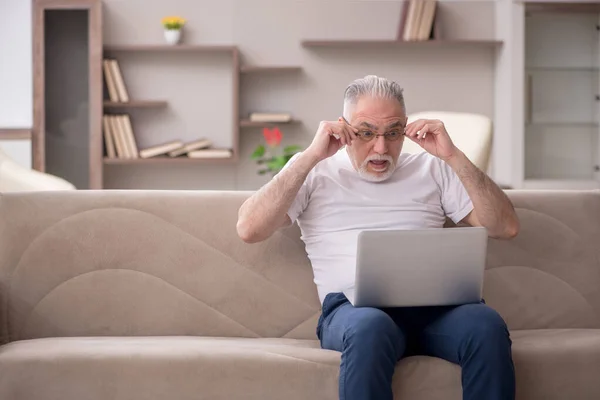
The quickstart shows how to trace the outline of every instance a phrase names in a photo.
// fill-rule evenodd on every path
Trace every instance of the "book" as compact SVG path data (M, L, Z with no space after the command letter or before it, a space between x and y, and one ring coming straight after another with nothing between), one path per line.
M120 101L117 90L109 59L103 59L102 64L103 68L103 72L108 93L110 101L114 102L118 102Z
M127 140L130 156L135 159L139 158L139 153L132 126L130 118L128 114L120 115L119 117Z
M292 118L290 113L251 113L249 116L250 121L257 122L290 122Z
M417 40L428 40L431 36L435 15L436 10L437 2L436 0L425 0L424 3L419 26L419 31L417 35Z
M404 41L410 41L415 39L416 25L418 24L419 16L420 12L421 0L411 0L408 9L408 14L406 20L402 37Z
M129 97L128 92L125 86L123 77L118 63L114 58L109 61L113 75L119 99L122 102L129 102Z
M116 126L124 148L125 158L129 159L133 158L133 156L130 145L125 128L122 122L122 115L113 115L112 117L114 121L115 126Z
M405 40L403 36L406 29L406 26L408 18L411 1L409 0L404 0L402 3L402 8L400 20L397 35L397 40L401 40L399 41Z
M109 115L108 118L110 129L112 133L116 149L117 157L121 159L125 159L129 158L127 148L125 144L125 140L124 135L121 129L121 127L114 115Z
M108 158L113 159L117 158L115 147L114 139L108 115L104 115L102 119L103 125L103 133L104 141Z
M193 158L228 158L232 157L232 151L229 149L218 149L207 149L197 150L191 151L187 153L188 157Z
M173 157L177 157L185 154L192 151L205 148L210 147L212 143L210 140L202 138L195 141L189 142L184 144L184 146L176 150L169 152L169 156Z
M153 146L144 149L139 151L139 156L142 158L149 158L154 157L159 155L163 155L180 148L184 145L182 141L178 140L172 141Z

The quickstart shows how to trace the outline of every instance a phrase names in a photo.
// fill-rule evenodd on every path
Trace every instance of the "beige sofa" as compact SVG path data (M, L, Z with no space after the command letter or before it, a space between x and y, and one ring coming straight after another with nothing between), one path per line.
M337 399L339 353L320 349L314 333L320 306L297 227L292 227L257 245L244 244L235 234L237 211L248 192L140 191L65 191L0 194L0 289L1 301L0 400L274 399ZM512 331L519 400L600 399L600 192L531 192L509 191L521 217L522 231L512 242L490 240L484 298L503 315ZM399 362L394 380L396 399L461 399L460 368L440 359L412 357Z

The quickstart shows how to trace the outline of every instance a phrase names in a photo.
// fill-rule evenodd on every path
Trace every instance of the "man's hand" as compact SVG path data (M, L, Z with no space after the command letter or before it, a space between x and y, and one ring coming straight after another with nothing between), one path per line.
M356 138L356 129L349 126L340 119L337 121L321 121L320 125L310 146L305 150L305 154L309 154L318 162L332 156L344 145L351 145L352 141Z
M445 128L444 124L439 120L420 119L408 124L405 133L408 138L421 146L424 150L446 162L457 175L466 190L474 205L474 210L463 220L472 226L485 226L491 237L500 238L511 238L519 233L519 221L512 204L506 195L485 173L480 170L455 146Z
M405 134L408 138L422 147L427 152L445 161L447 161L459 153L459 151L452 141L442 121L438 120L419 119L407 125Z

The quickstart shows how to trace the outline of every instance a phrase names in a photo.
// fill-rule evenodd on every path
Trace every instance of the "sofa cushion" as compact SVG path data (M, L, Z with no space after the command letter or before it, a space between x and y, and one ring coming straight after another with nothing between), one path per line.
M0 400L108 400L221 399L335 399L337 394L337 379L339 367L339 353L321 350L317 341L288 339L244 339L184 337L95 337L51 338L17 341L0 347Z
M511 333L513 340L513 356L517 373L517 398L530 400L575 399L600 399L600 384L598 384L598 371L600 371L600 329L554 329L550 330L530 330L516 331Z
M177 337L90 337L84 338L54 338L19 341L0 347L0 398L8 400L27 399L61 400L80 399L98 400L115 399L233 399L337 399L340 353L321 349L317 340ZM585 399L600 398L600 385L596 384L600 361L600 330L536 330L512 332L514 361L516 366L518 398L531 400L576 398ZM460 367L443 360L429 357L417 356L404 359L398 364L393 383L395 399L461 400Z

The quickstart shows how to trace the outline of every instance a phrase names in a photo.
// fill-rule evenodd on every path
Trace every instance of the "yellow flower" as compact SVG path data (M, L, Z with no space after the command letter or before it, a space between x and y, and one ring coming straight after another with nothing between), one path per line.
M186 21L184 18L177 16L166 16L161 19L161 22L163 26L167 29L180 29L185 25Z

